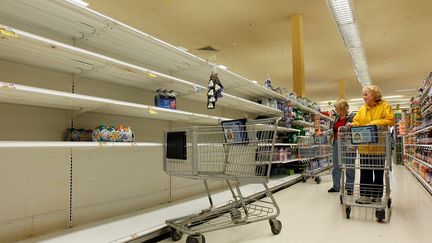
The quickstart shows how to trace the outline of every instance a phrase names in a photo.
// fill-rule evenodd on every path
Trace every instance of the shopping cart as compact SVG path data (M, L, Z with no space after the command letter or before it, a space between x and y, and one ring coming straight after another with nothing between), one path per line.
M338 133L339 137L338 150L341 172L341 190L340 201L345 207L346 218L350 218L351 206L360 207L375 208L375 216L379 222L385 220L385 211L386 207L391 208L390 185L389 175L392 169L391 156L391 147L390 134L387 127L371 126L364 126L360 127L340 127ZM353 173L360 169L360 178L355 180L359 182L346 182L345 177L347 171Z
M166 220L166 224L171 228L171 238L175 241L180 239L184 233L189 235L186 242L206 242L202 233L251 223L263 220L269 220L272 234L280 234L282 223L276 219L280 212L279 208L266 183L268 182L271 168L278 118L250 121L245 119L221 122L221 126L196 126L184 129L166 131L164 135L164 162L163 167L165 172L170 175L192 179L203 180L210 207L197 213ZM232 200L220 207L214 207L207 180L225 180L232 194ZM247 197L241 194L240 185L247 183L262 183L265 189L264 197L252 196Z
M298 136L298 153L301 159L304 164L302 175L302 181L306 182L308 178L312 178L318 185L321 181L320 175L327 172L330 172L331 168L331 160L332 154L331 145L329 145L328 136L327 135L323 136Z

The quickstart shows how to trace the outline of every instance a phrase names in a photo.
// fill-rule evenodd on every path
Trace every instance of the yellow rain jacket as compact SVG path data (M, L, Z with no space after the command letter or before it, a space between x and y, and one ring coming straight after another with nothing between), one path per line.
M359 126L374 125L378 126L378 144L359 145L358 150L360 154L369 154L376 155L385 154L385 136L383 132L383 127L388 126L394 126L394 114L392 108L386 101L382 100L377 103L379 104L372 107L365 104L358 111L353 119L352 126ZM385 131L389 131L386 128Z

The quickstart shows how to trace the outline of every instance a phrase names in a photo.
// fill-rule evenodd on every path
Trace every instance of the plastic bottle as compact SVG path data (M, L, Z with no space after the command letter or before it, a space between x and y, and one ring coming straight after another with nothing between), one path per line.
M170 103L169 96L166 90L163 90L161 93L160 103L160 107L165 108L170 108Z
M157 89L156 92L156 94L154 98L154 105L158 107L160 107L161 102L160 104L161 93L161 89Z
M176 96L174 92L172 91L174 90L170 90L169 93L170 97L169 102L170 100L170 108L172 109L176 109Z

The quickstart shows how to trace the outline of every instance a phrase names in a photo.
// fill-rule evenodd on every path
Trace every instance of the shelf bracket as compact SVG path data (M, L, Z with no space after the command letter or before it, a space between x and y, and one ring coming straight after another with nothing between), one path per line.
M87 27L92 29L93 31L89 33L81 33L82 35L82 37L78 39L75 39L74 42L75 46L78 46L81 42L86 41L87 41L91 38L95 38L100 36L105 33L109 32L109 31L114 29L113 25L110 23L106 23L106 25L102 27L97 28L91 25L87 24L83 22L78 22L81 24Z

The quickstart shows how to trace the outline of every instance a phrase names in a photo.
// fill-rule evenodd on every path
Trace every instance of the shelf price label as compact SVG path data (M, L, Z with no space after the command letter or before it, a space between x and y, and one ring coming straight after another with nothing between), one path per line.
M15 38L19 36L14 32L3 28L0 28L0 33L5 36L11 37L15 37Z
M150 114L155 115L157 114L157 111L152 108L149 108L148 111Z
M17 88L13 85L15 84L9 83L2 83L1 81L0 86L0 88L9 89L14 89Z

